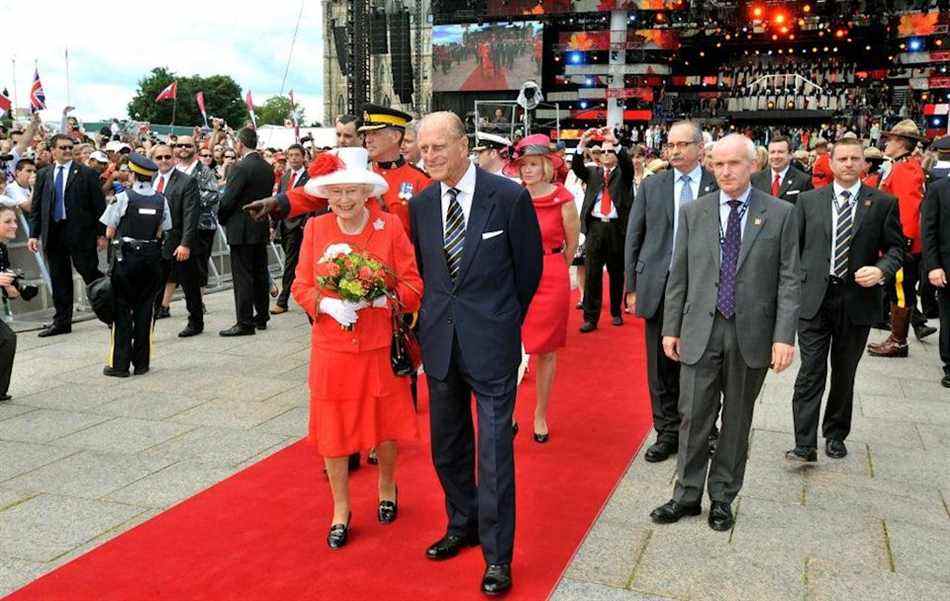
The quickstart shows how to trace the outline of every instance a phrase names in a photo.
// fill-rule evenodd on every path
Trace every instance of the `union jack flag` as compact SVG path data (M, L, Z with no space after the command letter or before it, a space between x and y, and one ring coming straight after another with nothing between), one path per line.
M33 112L46 109L46 97L37 69L35 73L30 93L30 100L31 108Z

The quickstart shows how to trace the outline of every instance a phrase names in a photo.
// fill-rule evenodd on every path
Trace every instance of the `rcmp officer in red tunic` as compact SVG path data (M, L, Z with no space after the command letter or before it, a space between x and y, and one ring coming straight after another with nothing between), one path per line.
M152 188L152 179L158 171L158 166L148 158L137 153L129 153L129 164L134 180L132 188L118 194L114 203L109 206L100 218L113 245L111 279L114 296L114 320L112 325L109 356L103 375L115 377L128 377L130 365L134 367L135 376L149 372L150 351L155 299L163 285L161 259L161 237L163 232L172 229L172 217L165 197Z
M371 104L364 104L363 124L358 131L364 135L364 143L373 164L372 169L383 177L389 185L389 189L380 200L384 210L394 214L399 218L408 234L410 230L409 209L409 200L428 186L431 180L425 172L405 160L401 153L401 145L406 126L412 119L411 115L394 109Z

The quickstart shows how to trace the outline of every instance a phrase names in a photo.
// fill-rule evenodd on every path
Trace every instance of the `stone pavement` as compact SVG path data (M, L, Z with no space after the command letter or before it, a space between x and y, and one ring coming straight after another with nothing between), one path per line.
M775 600L950 600L950 391L939 387L940 371L935 342L912 345L910 360L863 359L848 458L835 462L821 455L817 467L798 469L785 465L782 453L792 445L790 397L797 366L778 376L770 375L756 411L746 484L735 507L738 522L731 533L710 531L703 516L660 528L651 523L647 514L671 495L674 461L649 465L638 455L581 547L553 598L557 601L672 599ZM185 321L183 302L173 303L172 318L159 321L151 374L122 380L101 377L109 331L96 321L77 324L71 335L39 340L32 332L20 333L10 402L0 403L0 596L9 592L299 439L307 429L309 330L300 308L271 320L269 329L253 337L221 339L216 331L233 323L233 296L228 292L207 296L206 334L190 339L176 338Z
M671 525L654 525L647 514L671 497L675 459L658 464L644 462L642 455L652 436L645 443L583 543L553 597L553 601L721 600L726 601L923 601L950 599L950 391L939 386L942 373L935 334L924 344L912 341L910 359L863 358L858 373L853 429L848 441L849 456L842 460L828 459L819 448L819 464L801 468L786 464L783 453L794 445L790 398L798 364L777 375L770 373L756 408L745 485L733 507L737 521L731 532L716 533L707 526L708 498L704 498L703 515ZM871 340L882 340L887 333L872 329Z

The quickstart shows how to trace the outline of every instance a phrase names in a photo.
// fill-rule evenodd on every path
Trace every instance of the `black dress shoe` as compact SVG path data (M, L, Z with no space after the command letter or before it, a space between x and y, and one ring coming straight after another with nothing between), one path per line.
M950 388L950 374L946 374L941 380L941 384L943 387Z
M360 468L360 452L349 455L348 460L348 470L352 472Z
M814 447L796 446L794 449L790 450L785 453L785 459L789 461L803 463L812 463L817 462L817 451Z
M845 443L842 441L831 439L827 439L825 450L827 456L836 459L844 458L848 453Z
M510 564L490 564L486 568L481 587L483 593L492 596L502 595L510 589L512 584Z
M711 505L708 520L709 525L713 530L720 531L727 531L731 529L734 523L734 518L729 503L713 501Z
M615 326L622 326L624 322L622 316L615 316L613 317L612 318L612 325Z
M466 535L459 535L448 533L441 539L429 547L426 551L426 557L431 560L445 560L456 556L462 548L467 547L477 546L479 542L477 534L473 533Z
M141 367L143 368L136 367L133 372L136 376L140 375L144 375L148 373L151 369L148 367Z
M42 330L38 333L38 337L49 337L64 334L71 333L71 327L67 326L60 326L54 324Z
M918 340L922 340L927 337L932 335L938 331L937 329L924 323L913 327L915 336Z
M12 396L8 394L4 394L0 395L0 401L7 401L13 398L12 397Z
M255 323L255 328L258 330L266 330L267 328L267 323L265 322L259 322Z
M327 543L330 549L340 549L347 543L351 516L349 513L346 524L335 524L331 525L327 538Z
M550 435L549 433L541 434L535 432L533 434L533 438L536 443L543 444L547 443L549 441Z
M162 306L156 311L155 315L155 319L162 319L170 317L170 307L166 307Z
M219 332L219 335L223 337L245 336L254 335L255 333L255 327L247 327L237 324L230 328Z
M395 494L395 499L391 501L384 500L379 502L378 509L378 521L382 524L391 524L397 518L398 512L398 487L396 487Z
M513 438L516 437L519 431L519 427L518 422L514 422L512 425L512 434Z
M203 332L203 328L196 327L189 324L180 332L179 331L178 337L182 337L182 338L195 336L200 334Z
M658 507L651 512L650 517L656 523L664 524L675 523L685 516L695 516L701 513L701 504L691 505L682 505L674 500L670 500L665 504Z
M597 325L593 323L589 322L585 322L578 330L582 333L587 333L592 332L597 329Z
M666 440L657 440L654 444L649 447L646 452L644 458L648 462L656 463L664 461L671 456L675 455L678 449L678 443Z
M575 306L575 308L579 310L583 309L583 304L582 302L578 302Z
M117 377L126 378L130 376L130 372L127 370L121 370L117 368L109 367L108 366L103 368L103 375L113 377Z

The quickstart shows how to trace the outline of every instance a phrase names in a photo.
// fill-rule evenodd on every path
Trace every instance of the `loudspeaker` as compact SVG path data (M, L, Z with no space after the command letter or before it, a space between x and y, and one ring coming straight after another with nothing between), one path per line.
M410 15L408 11L400 11L390 16L390 48L393 82L394 80L394 89L402 104L411 104L414 90L413 73L411 58L410 25Z
M387 16L384 10L376 9L370 17L370 54L387 54L389 50L387 34Z
M343 74L348 74L348 52L347 27L334 25L332 29L339 68Z

